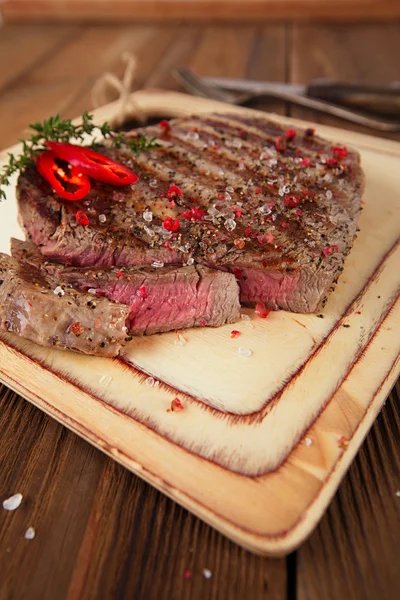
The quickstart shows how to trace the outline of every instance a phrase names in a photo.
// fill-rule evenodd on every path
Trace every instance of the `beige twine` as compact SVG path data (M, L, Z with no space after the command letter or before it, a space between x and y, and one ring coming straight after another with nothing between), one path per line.
M137 67L137 57L126 51L121 54L121 60L126 63L126 67L122 79L111 73L107 72L102 75L95 83L91 92L91 99L93 107L97 108L107 103L107 93L108 89L113 88L119 94L117 110L113 120L113 126L119 126L129 118L136 118L141 124L145 124L147 120L147 116L144 110L136 102L132 93L132 87Z

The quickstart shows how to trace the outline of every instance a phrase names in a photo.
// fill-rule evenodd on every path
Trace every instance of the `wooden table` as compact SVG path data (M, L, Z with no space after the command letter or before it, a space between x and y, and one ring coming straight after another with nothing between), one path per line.
M10 391L0 385L0 500L18 491L24 495L23 505L13 514L0 509L0 598L21 600L104 599L119 598L151 600L211 599L238 600L274 599L323 600L356 599L387 600L397 598L400 585L400 489L400 417L398 412L399 386L392 393L318 529L297 552L284 559L267 559L248 554ZM126 49L139 57L136 87L179 88L169 73L172 67L186 64L201 74L301 82L321 75L363 82L400 80L400 24L395 22L377 25L259 25L206 27L184 26L150 26L8 25L0 29L0 147L7 147L22 135L27 123L56 113L72 117L91 107L90 91L96 79L106 70L122 75L123 67L119 56ZM339 126L344 123L303 110L272 103L268 109ZM34 540L24 540L26 527L33 526L37 534ZM204 568L212 571L209 579L204 576Z

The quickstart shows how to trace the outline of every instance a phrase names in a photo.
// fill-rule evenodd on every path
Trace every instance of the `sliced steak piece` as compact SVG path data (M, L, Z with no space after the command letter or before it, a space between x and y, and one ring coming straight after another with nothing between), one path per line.
M130 333L137 335L149 334L197 326L220 326L226 323L233 323L238 319L240 310L238 285L234 275L198 265L188 266L166 266L162 268L142 267L126 267L103 269L70 267L47 261L32 244L13 239L11 247L13 257L38 269L62 285L71 285L76 288L130 306L127 324Z
M21 175L18 184L18 197L21 221L29 237L47 258L78 266L116 266L178 263L183 265L190 258L201 264L235 273L239 281L242 303L251 305L261 300L274 309L281 308L297 312L315 312L342 271L344 259L354 241L363 187L363 178L358 152L333 145L307 130L286 130L268 119L246 115L211 115L172 120L170 130L154 126L131 132L132 137L142 134L156 137L160 147L134 156L125 146L118 150L105 147L104 153L129 166L139 175L140 181L131 187L118 189L95 183L87 199L75 203L65 202L54 194L33 168ZM179 220L179 229L174 233L165 229L162 222L168 217ZM78 225L76 218L77 209L85 211L90 221L88 226ZM180 187L175 197L172 185Z
M19 262L4 254L0 254L0 330L14 333L43 346L50 346L58 348L65 348L88 354L96 354L104 356L114 356L118 354L127 336L126 321L129 311L128 307L115 304L104 298L95 299L90 294L79 292L67 285L61 290L53 279L42 271L29 265Z

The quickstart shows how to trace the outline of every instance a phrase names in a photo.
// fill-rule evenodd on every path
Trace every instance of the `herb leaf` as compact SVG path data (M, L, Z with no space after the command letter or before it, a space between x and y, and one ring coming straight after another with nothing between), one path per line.
M28 140L20 140L22 144L22 153L17 157L10 153L8 163L0 168L0 201L6 198L4 187L10 184L9 178L17 172L21 172L34 163L36 156L46 149L45 142L49 140L62 142L83 141L88 136L92 136L91 145L95 146L99 144L98 135L109 140L112 147L120 148L124 145L137 155L143 151L150 150L160 146L156 142L154 137L149 140L143 135L133 138L128 137L126 133L114 130L107 122L97 126L93 121L93 115L86 111L82 115L82 122L77 125L73 124L71 119L61 119L59 115L52 116L42 122L33 122L29 126L33 133Z

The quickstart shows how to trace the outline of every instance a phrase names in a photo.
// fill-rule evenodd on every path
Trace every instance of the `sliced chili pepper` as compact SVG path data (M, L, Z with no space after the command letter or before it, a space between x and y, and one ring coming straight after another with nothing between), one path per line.
M104 155L87 148L67 143L48 141L45 144L60 158L67 161L72 165L79 167L84 174L98 181L116 186L130 185L138 181L138 176L127 167L109 158Z
M58 158L51 150L44 152L38 156L36 163L38 172L52 187L56 193L64 199L71 201L76 201L80 200L88 194L90 190L90 182L87 176L81 172L79 168L70 164L65 168L56 162Z

